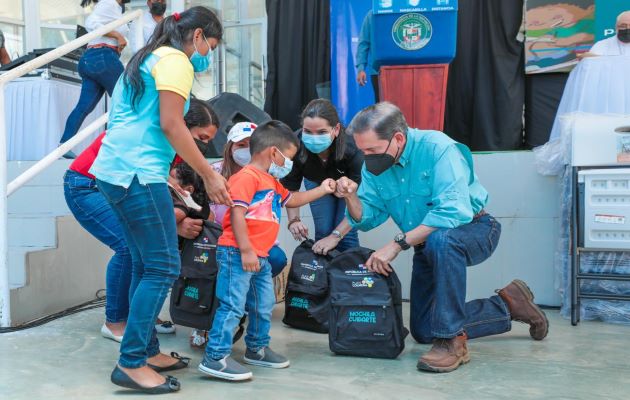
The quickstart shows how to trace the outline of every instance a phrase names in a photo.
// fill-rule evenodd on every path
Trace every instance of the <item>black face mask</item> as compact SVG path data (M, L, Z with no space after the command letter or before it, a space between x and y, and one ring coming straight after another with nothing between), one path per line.
M194 140L200 152L205 156L206 153L208 149L208 144L200 140L195 138Z
M150 13L155 16L162 16L165 14L166 10L166 5L165 3L157 2L153 2L150 7Z
M624 43L630 43L630 28L626 28L628 29L619 29L617 33L617 36L618 40Z
M374 154L366 155L364 158L367 171L374 175L378 176L393 166L395 162L398 155L398 150L396 157L390 155L387 152L392 142L393 136L386 149L383 153L379 154Z

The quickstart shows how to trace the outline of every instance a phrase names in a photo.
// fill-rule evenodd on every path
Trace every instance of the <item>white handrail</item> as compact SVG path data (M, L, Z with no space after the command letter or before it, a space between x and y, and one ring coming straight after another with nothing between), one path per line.
M89 33L7 72L0 76L0 327L11 327L10 308L10 296L8 258L8 217L7 208L8 196L53 163L57 159L86 138L107 121L107 115L103 115L70 140L61 146L14 180L11 184L7 186L7 139L4 90L7 83L51 62L81 47L96 38L102 36L137 18L136 30L135 34L137 39L141 37L143 10L137 10L125 15L119 19L101 27Z

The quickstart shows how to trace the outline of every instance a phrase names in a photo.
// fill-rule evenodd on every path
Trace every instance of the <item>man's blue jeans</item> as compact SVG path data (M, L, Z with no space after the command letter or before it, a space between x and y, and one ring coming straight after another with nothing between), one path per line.
M126 243L121 225L115 213L105 198L96 187L96 181L72 170L68 170L64 177L64 193L66 202L70 210L81 226L97 239L112 249L115 253L109 261L106 272L106 303L105 312L107 322L114 323L126 321L129 313L129 289L131 281L132 267L132 258Z
M62 137L59 143L65 143L77 133L85 119L94 109L106 91L111 96L117 81L124 69L123 65L119 58L119 54L113 49L104 47L98 48L88 49L81 58L78 65L78 71L82 79L81 93L77 104L66 121L65 129Z
M317 241L331 234L334 229L338 226L345 217L346 205L345 200L338 198L333 195L327 195L310 203L311 212L313 216L315 231L315 240ZM342 251L359 246L358 231L353 229L341 240L336 249ZM313 189L319 186L314 182L304 179L304 185L307 190Z
M498 221L489 214L475 219L471 223L452 229L439 229L430 235L423 248L416 248L413 260L413 267L411 287L411 313L410 324L412 336L420 343L430 343L437 338L452 338L464 331L470 339L503 333L511 330L511 319L508 308L502 299L498 296L466 302L466 268L480 263L488 259L497 246L501 231L501 227Z
M173 203L166 183L141 185L136 177L128 188L110 184L97 179L97 186L119 218L133 261L132 277L130 289L130 310L125 332L120 349L119 365L126 368L138 368L146 365L147 359L160 353L155 327L155 321L161 309L168 292L180 272L180 261Z
M270 339L269 333L273 307L275 303L275 296L270 265L267 258L259 258L261 270L257 273L245 272L242 263L240 250L234 247L218 246L216 256L219 269L217 280L216 295L220 302L213 321L206 350L206 357L215 360L221 359L231 353L233 334L246 309L248 310L248 324L245 339L245 343L250 350L257 351L269 345Z

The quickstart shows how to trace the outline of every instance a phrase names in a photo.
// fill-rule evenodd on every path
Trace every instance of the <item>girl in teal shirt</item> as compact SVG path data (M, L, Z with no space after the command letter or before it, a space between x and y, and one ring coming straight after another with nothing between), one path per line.
M132 58L114 90L107 134L97 157L90 171L97 179L97 185L119 218L133 261L129 316L121 345L119 361L111 376L111 381L117 385L150 393L165 393L180 390L180 385L176 378L163 376L158 373L187 367L189 359L173 353L169 356L161 353L154 324L170 287L179 274L180 267L174 211L167 184L170 165L176 153L202 177L209 196L213 202L231 205L225 179L212 169L196 146L183 118L188 106L195 72L203 72L210 67L212 52L222 38L223 31L220 21L214 13L205 7L194 7L184 12L167 17L158 25L150 42Z

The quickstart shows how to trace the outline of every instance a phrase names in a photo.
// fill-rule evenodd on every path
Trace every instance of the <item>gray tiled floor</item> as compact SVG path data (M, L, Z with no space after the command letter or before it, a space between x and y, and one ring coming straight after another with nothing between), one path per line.
M276 308L272 330L273 347L291 358L292 366L285 370L253 369L255 376L253 382L241 383L221 382L203 377L195 370L203 352L188 348L188 329L180 327L175 336L161 336L163 351L174 351L193 356L193 365L188 371L175 373L182 383L182 391L174 396L189 399L415 399L589 399L630 399L630 327L591 322L585 322L574 328L555 312L550 312L551 330L547 340L538 343L528 338L527 326L518 324L509 334L471 341L472 362L451 374L438 375L416 372L415 365L418 355L429 348L408 339L404 353L396 360L364 359L334 356L328 351L327 336L287 329L280 321L282 304ZM109 382L109 374L117 359L117 344L101 338L99 332L103 310L97 309L56 321L41 327L22 332L0 335L0 399L131 399L143 397L120 391ZM235 354L237 358L243 355L243 341L236 345Z

